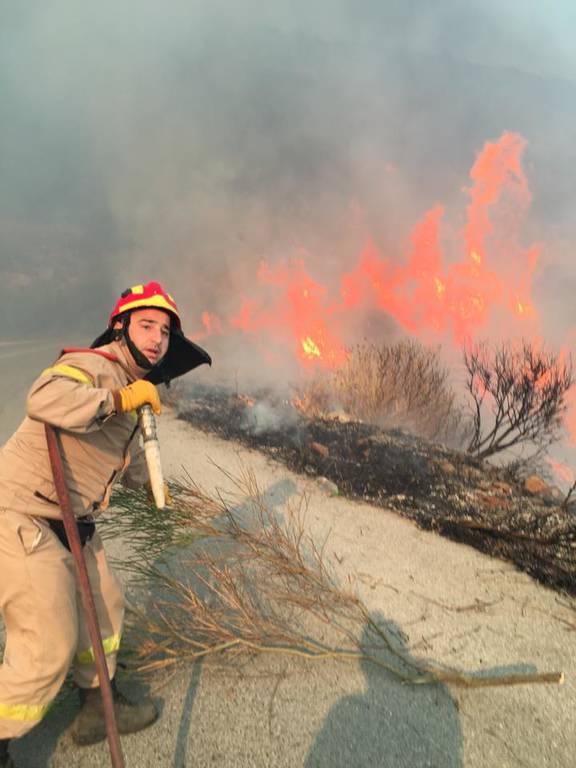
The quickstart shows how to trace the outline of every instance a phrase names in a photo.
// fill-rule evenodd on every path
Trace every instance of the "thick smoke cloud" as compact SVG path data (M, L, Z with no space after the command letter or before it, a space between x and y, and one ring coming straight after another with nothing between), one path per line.
M99 331L116 293L127 285L154 277L165 282L183 307L187 327L197 326L202 309L228 314L262 258L276 259L306 247L312 273L326 281L355 256L368 234L389 253L400 253L410 228L423 212L438 201L462 208L461 190L477 150L506 130L518 131L528 138L527 166L535 203L527 238L549 243L535 289L544 304L559 292L568 301L576 287L570 244L576 241L572 212L575 196L576 66L565 31L569 5L555 4L557 15L543 15L537 2L509 2L503 12L497 2L347 2L279 4L244 2L235 13L224 2L114 3L107 0L89 7L67 0L44 4L20 3L0 12L0 90L2 94L0 148L0 312L5 337L34 336L73 324L86 339ZM548 329L554 333L570 322L567 302Z

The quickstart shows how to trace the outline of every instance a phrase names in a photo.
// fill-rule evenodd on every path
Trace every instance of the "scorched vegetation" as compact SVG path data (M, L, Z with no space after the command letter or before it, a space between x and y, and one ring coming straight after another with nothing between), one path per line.
M491 357L472 350L465 359L473 375L473 415L467 421L436 354L410 342L389 348L359 347L351 353L347 366L324 381L317 380L287 397L268 390L243 394L222 388L181 390L178 401L181 417L199 427L263 450L295 471L321 479L331 491L391 508L426 527L513 562L543 582L576 594L576 517L563 493L541 477L532 477L534 462L512 453L510 462L490 463L486 458L513 446L533 442L537 449L549 445L559 436L566 395L572 383L571 363L525 345L517 355L504 346ZM449 432L453 439L467 437L469 450L447 446ZM476 382L480 374L484 383L481 394ZM446 443L437 442L439 434L446 437Z

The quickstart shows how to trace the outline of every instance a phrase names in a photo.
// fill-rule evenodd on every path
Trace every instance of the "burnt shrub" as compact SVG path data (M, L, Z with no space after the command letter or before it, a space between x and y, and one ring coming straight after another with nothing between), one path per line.
M403 340L390 345L369 343L358 345L350 349L346 363L326 378L312 380L297 393L296 404L309 416L341 415L376 425L386 429L399 428L429 439L457 444L461 443L466 419L449 382L449 371L440 360L439 352L412 340Z

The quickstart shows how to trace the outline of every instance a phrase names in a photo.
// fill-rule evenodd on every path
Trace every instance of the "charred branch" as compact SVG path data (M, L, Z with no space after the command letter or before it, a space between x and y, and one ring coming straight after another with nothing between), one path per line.
M541 451L560 438L566 406L566 396L574 382L572 360L561 361L554 353L539 349L529 342L523 342L518 349L509 344L502 344L492 351L483 343L464 350L464 361L467 372L466 386L472 399L472 436L466 450L481 460L515 446L532 445Z

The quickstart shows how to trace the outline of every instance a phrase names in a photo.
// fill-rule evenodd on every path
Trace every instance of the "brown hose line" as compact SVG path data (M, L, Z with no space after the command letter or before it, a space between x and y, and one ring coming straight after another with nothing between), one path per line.
M65 530L74 560L77 579L81 589L84 611L92 644L103 703L105 722L112 764L113 768L124 768L125 764L116 722L111 685L97 617L95 605L81 543L66 483L56 431L51 425L45 424L46 435L50 460L55 486Z

